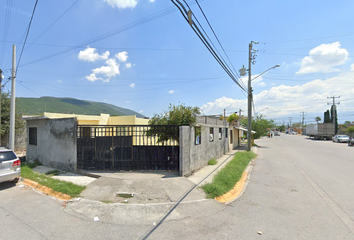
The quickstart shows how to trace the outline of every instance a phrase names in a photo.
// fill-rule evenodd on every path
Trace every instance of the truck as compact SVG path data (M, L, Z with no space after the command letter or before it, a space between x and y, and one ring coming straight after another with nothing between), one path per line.
M310 137L310 138L327 140L332 139L332 138L335 134L335 125L332 123L318 123L314 124L310 124L306 125L306 135Z

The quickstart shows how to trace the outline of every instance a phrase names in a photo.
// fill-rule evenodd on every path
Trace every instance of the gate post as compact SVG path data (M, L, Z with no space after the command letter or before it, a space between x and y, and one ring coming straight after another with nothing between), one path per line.
M190 143L191 139L190 138L190 134L191 130L189 126L180 126L179 129L179 153L180 151L179 158L179 175L182 176L188 176L190 173Z

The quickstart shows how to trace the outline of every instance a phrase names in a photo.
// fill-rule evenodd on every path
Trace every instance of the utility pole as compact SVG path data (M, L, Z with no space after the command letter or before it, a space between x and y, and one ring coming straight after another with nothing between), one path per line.
M11 98L10 117L10 133L9 148L13 150L16 150L14 149L15 137L15 88L16 68L16 62L15 64L16 58L16 45L13 45L13 50L12 69L12 77L11 94Z
M333 122L334 126L336 126L336 105L340 105L339 104L341 103L339 102L336 104L335 99L336 98L340 98L340 96L336 97L332 96L333 97L327 97L327 99L333 98L331 99L333 99L332 108L333 106L332 110L333 108L332 114ZM337 134L337 128L335 127L335 134ZM327 103L327 105L330 105L330 103Z
M302 131L303 129L304 123L305 115L306 117L305 113L307 112L299 112L303 115L299 115L302 116L301 129Z
M251 80L252 82L251 75L251 65L255 63L254 58L255 60L256 55L253 56L253 52L254 53L257 51L253 50L253 43L258 44L258 42L251 41L249 44L249 55L248 80L248 120L247 139L247 151L251 151L252 133L252 93Z
M292 125L291 126L291 121L293 117L288 117L290 122L289 127L290 129Z
M239 113L238 126L241 126L241 117L242 115L241 114L243 110L241 109L239 109Z

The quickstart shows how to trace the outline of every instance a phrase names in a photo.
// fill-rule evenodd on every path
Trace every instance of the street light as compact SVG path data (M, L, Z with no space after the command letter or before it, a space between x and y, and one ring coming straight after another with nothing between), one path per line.
M251 147L252 135L251 130L252 132L252 92L251 81L255 80L258 77L262 75L270 70L275 68L280 67L280 65L276 65L266 70L257 76L255 78L251 79L251 66L254 61L255 56L251 55L256 52L253 48L253 43L258 44L258 42L251 41L249 45L249 62L248 75L249 73L248 80L248 118L247 137L247 151L251 151ZM240 71L241 76L245 76L246 69L243 67Z

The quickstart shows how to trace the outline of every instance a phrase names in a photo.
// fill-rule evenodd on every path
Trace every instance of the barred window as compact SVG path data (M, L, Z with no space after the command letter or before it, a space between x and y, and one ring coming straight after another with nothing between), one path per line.
M214 141L214 130L211 126L209 134L209 141L212 142Z
M29 130L29 144L32 145L37 145L37 127L30 127Z

